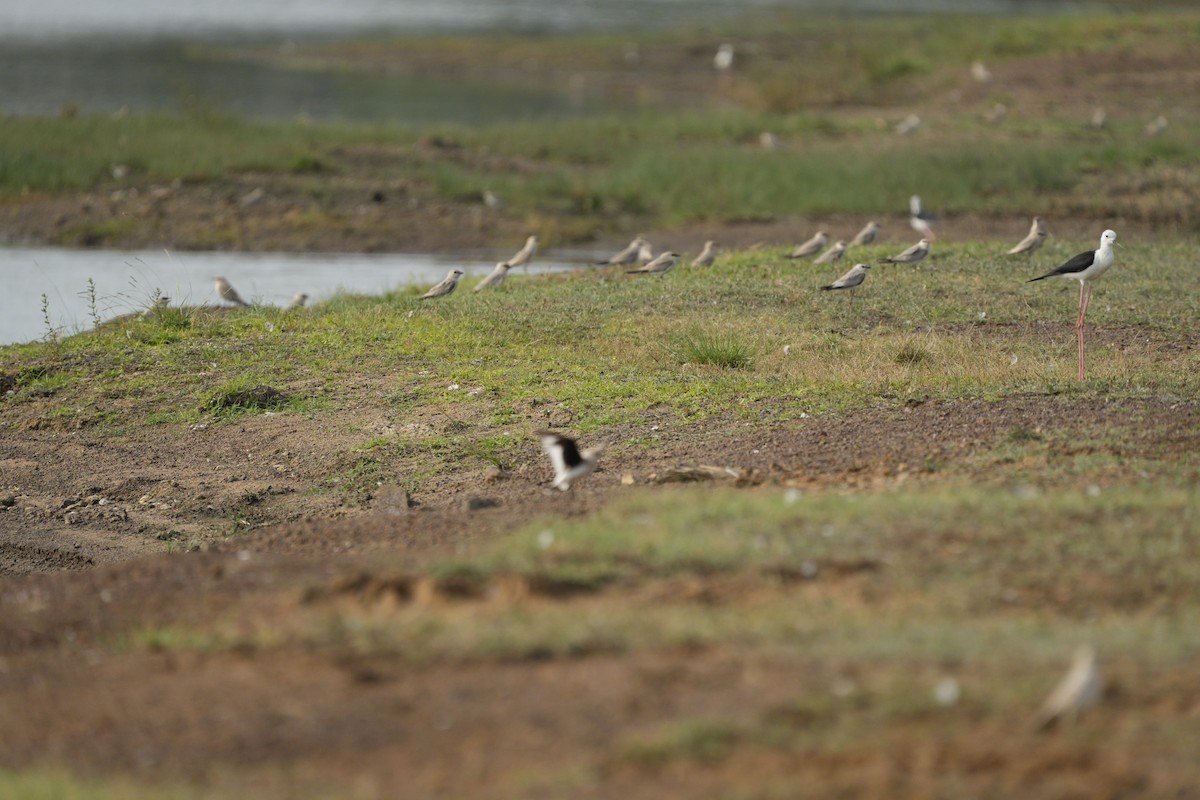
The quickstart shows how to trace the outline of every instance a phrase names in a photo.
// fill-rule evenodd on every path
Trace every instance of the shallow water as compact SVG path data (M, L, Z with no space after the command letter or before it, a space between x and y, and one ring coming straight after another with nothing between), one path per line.
M246 300L258 304L284 305L298 292L308 293L312 305L340 292L377 294L414 284L429 285L441 279L452 266L465 269L468 278L489 273L495 263L417 254L293 254L271 253L68 250L55 248L0 248L0 345L36 340L48 334L41 298L45 293L51 328L64 335L92 327L91 302L87 295L89 278L95 283L96 311L101 321L147 308L158 289L174 305L219 304L213 286L213 276L225 276ZM528 268L531 273L570 270L579 265L560 260L538 259ZM519 280L523 270L515 270L511 280Z

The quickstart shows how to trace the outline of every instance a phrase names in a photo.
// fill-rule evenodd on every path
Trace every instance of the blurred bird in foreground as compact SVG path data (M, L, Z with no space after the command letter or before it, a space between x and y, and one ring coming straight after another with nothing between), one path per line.
M807 241L795 247L787 257L792 259L809 257L817 255L828 244L828 234L824 231L819 231Z
M282 309L286 312L295 310L304 307L310 296L306 293L301 292L294 295L290 302Z
M569 490L572 482L592 472L597 468L599 455L605 448L604 444L580 452L575 440L547 429L534 432L541 437L542 448L550 459L554 469L555 476L551 486L565 492Z
M831 263L838 260L844 256L847 246L844 241L839 240L825 252L818 257L813 263L818 265Z
M429 289L420 299L422 300L438 298L450 295L454 292L457 287L459 279L465 274L463 270L455 268L450 270L444 279Z
M625 248L613 255L605 261L595 262L599 265L618 266L625 266L636 262L642 249L649 248L649 243L639 235L632 240Z
M214 284L215 290L220 298L226 302L249 308L250 304L243 300L237 292L227 280L223 277L217 276L214 280Z
M920 127L921 123L920 117L915 114L909 114L894 127L894 132L898 135L903 136L907 136L913 133Z
M512 265L507 262L498 262L493 271L475 286L473 291L478 292L486 288L500 286L505 280Z
M1043 220L1040 216L1035 216L1028 234L1015 246L1006 252L1007 255L1027 253L1032 253L1041 247L1048 233Z
M1044 702L1035 724L1035 730L1046 730L1062 720L1076 721L1081 713L1097 703L1101 696L1102 684L1094 649L1086 645L1078 648L1068 671Z
M523 247L506 262L509 267L524 266L528 264L536 253L538 248L539 241L537 235L530 235L527 239Z
M709 240L705 242L704 248L701 252L691 263L692 266L710 266L714 263L716 255L716 246L714 241Z
M920 196L914 194L910 199L910 226L925 238L936 242L936 236L930 224L937 219L936 215L926 212L923 208Z

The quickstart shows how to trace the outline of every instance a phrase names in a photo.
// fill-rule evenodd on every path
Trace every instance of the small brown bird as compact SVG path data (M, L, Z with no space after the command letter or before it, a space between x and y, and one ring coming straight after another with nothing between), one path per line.
M499 262L495 267L493 271L475 286L473 291L478 292L486 288L500 286L505 280L512 265L506 262Z
M873 243L876 239L881 226L876 221L871 221L850 241L850 246L858 246Z
M629 274L633 274L656 275L660 277L672 269L676 264L680 257L679 253L667 252L661 254L640 268L626 271Z
M309 298L309 294L301 292L296 294L284 308L283 311L288 312L302 308L303 308Z
M1029 232L1025 238L1015 246L1005 253L1009 255L1027 253L1031 253L1040 248L1043 244L1048 232L1045 227L1043 219L1039 216L1033 218L1033 221Z
M792 259L810 257L817 255L828 243L828 234L824 231L819 231L810 238L810 239L794 248L793 251L786 257Z
M1102 684L1095 652L1092 647L1085 645L1078 648L1068 671L1044 702L1034 728L1039 731L1048 729L1061 720L1076 721L1081 713L1097 703L1101 696Z
M700 267L701 266L710 266L714 263L716 255L716 246L714 241L709 240L705 242L704 248L701 252L691 263L692 266Z
M813 263L818 265L831 263L836 261L843 257L848 247L844 241L840 240L817 258Z
M224 277L217 276L214 280L215 289L219 297L226 302L249 308L250 304L243 300L238 293Z
M527 239L523 247L506 262L509 267L522 266L527 265L536 253L538 248L539 241L537 235L531 235Z
M880 263L916 263L922 260L929 254L931 243L929 239L922 238L919 242L893 257L889 258L880 259Z
M421 300L432 299L447 296L453 293L457 287L459 279L465 274L463 270L455 268L450 270L444 279L432 287L420 298Z

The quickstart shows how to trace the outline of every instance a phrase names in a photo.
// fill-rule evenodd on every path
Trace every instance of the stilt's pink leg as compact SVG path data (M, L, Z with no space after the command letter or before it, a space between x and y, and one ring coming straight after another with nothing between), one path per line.
M1085 380L1085 354L1084 331L1085 318L1090 301L1092 290L1091 284L1087 285L1086 296L1083 292L1084 285L1081 281L1081 304L1079 320L1077 324L1078 332L1079 356L1079 381Z

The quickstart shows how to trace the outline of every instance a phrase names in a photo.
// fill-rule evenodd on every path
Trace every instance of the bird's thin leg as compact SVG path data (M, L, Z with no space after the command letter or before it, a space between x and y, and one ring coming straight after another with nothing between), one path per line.
M1084 352L1083 329L1084 302L1085 294L1085 283L1080 280L1080 291L1078 305L1078 312L1076 325L1077 333L1079 380L1084 381Z

